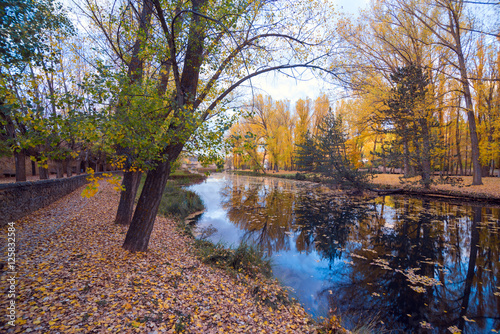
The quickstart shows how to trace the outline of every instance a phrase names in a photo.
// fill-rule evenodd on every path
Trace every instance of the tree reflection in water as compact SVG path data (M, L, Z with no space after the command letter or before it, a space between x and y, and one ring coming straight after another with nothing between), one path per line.
M388 197L365 201L348 197L311 185L275 179L234 177L221 190L221 200L229 220L244 232L242 240L260 247L271 256L287 255L296 252L318 256L328 263L329 271L324 277L326 286L318 293L319 297L327 299L331 309L344 316L347 324L364 323L373 317L380 326L395 332L444 333L455 327L465 333L482 333L500 329L500 293L499 234L500 224L498 208L459 205L450 203L403 197ZM295 291L298 299L312 291Z

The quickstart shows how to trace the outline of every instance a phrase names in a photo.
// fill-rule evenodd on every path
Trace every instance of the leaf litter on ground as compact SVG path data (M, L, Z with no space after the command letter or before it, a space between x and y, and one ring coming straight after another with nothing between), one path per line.
M80 189L16 222L17 251L16 256L17 275L16 326L12 327L2 319L0 331L7 333L164 333L315 333L315 324L299 303L275 303L271 305L261 295L267 292L271 297L277 294L276 289L283 289L277 284L269 284L256 278L237 279L224 271L201 263L194 255L192 239L176 230L176 222L158 216L147 252L130 253L121 248L127 228L113 223L120 195L106 182L102 182L98 193L92 198L82 198ZM0 307L5 310L9 301L2 297ZM253 292L256 284L261 287L258 299Z

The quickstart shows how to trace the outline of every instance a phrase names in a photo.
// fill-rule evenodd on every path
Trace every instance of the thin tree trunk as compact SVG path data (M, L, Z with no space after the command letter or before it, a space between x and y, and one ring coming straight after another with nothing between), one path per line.
M378 138L375 138L373 147L373 151L371 155L372 155L372 159L370 167L370 173L374 172L373 171L373 167L376 156L375 153L376 155L377 139Z
M49 179L49 173L48 169L43 167L39 167L39 176L40 180L42 180Z
M124 249L134 252L147 250L150 237L161 200L171 169L171 163L176 160L183 148L183 143L168 147L165 151L170 158L164 162L159 163L155 169L148 171L144 185L123 245Z
M131 84L140 84L143 76L144 60L140 54L144 47L144 38L147 38L150 26L151 17L153 12L153 4L151 0L143 0L142 10L139 19L139 27L138 34L134 43L132 51L131 58L128 68L127 75ZM121 192L120 200L115 219L115 224L126 225L130 225L132 219L133 209L138 187L140 182L141 172L125 172L122 184L126 190ZM162 64L162 72L160 82L158 86L158 94L163 95L167 88L168 84L168 76L170 68L168 62L163 61ZM130 152L129 148L119 147L118 152L127 156ZM118 106L125 102L119 101ZM119 107L117 113L121 113ZM130 166L126 166L128 169Z
M462 86L467 112L467 113L471 144L471 157L473 168L473 185L481 185L482 183L481 167L479 159L479 144L476 126L476 122L473 109L472 96L470 91L470 87L464 55L462 49L459 19L455 13L450 13L450 21L456 24L451 26L456 45L455 51L458 58Z
M60 161L56 161L56 177L59 178L63 178L64 176L62 162Z
M125 225L129 225L132 219L133 209L134 204L141 178L141 172L125 172L123 178L122 185L125 189L121 193L120 200L115 220L115 224Z
M457 108L456 130L455 133L456 146L456 150L457 176L460 169L460 174L458 175L463 175L463 168L461 155L460 148L460 131L459 127L460 119L459 113Z
M76 174L79 175L81 174L81 162L82 162L80 158L79 157L76 161Z
M15 152L14 155L15 160L16 176L16 182L22 182L26 181L26 176L25 153L21 151L22 152Z
M69 159L65 162L67 163L66 168L67 177L71 177L72 175L72 170L71 161L72 163L71 159Z
M469 132L466 132L466 137L465 152L464 171L464 175L468 176L468 150L469 152L467 145L469 137Z
M404 158L403 156L404 164L404 177L406 178L410 177L410 173L409 154L409 149L407 141L405 140L404 144L403 142L404 150Z
M124 249L134 252L147 250L150 237L161 200L163 192L167 182L170 172L170 161L168 160L159 164L155 169L148 172L141 195L129 227L123 246Z
M266 174L265 169L266 169L265 166L265 162L267 150L264 149L264 152L262 162L262 169L264 172L264 174Z
M426 119L421 120L422 140L422 177L425 188L429 189L431 181L431 170L430 143L428 125Z

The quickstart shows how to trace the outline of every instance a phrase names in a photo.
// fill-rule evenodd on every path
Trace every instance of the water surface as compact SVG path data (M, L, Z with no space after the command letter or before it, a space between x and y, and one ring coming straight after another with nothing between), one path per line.
M374 322L380 330L385 329L395 333L450 333L454 330L460 330L464 333L492 333L500 330L500 278L499 249L500 210L494 207L479 205L465 205L399 196L387 196L369 200L352 198L311 183L272 178L250 177L216 173L204 183L188 187L201 196L207 209L198 222L198 227L202 228L212 225L218 231L209 238L215 242L221 241L234 247L243 242L259 246L272 259L274 275L285 285L292 288L292 294L314 317L327 316L330 310L341 316L345 326L352 328L358 323Z

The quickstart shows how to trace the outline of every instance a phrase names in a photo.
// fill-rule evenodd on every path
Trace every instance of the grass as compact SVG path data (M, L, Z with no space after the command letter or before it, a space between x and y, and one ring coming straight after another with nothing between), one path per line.
M159 208L159 214L163 216L170 217L177 219L182 220L192 213L200 211L204 209L204 204L200 197L194 192L172 185L167 184L162 197Z
M197 174L182 171L173 173L170 176L162 196L158 211L159 215L171 218L177 221L182 221L189 215L204 209L204 205L202 200L196 193L182 188L184 186L201 182L207 178L203 175ZM139 187L137 194L138 198L142 191L146 176L147 175L143 175Z
M263 253L256 249L256 248L244 243L240 244L236 249L227 248L224 244L220 243L215 244L206 240L196 240L195 243L197 254L201 261L207 264L210 264L228 271L235 274L242 273L251 277L262 275L267 278L272 277L272 274L270 260L263 255Z

